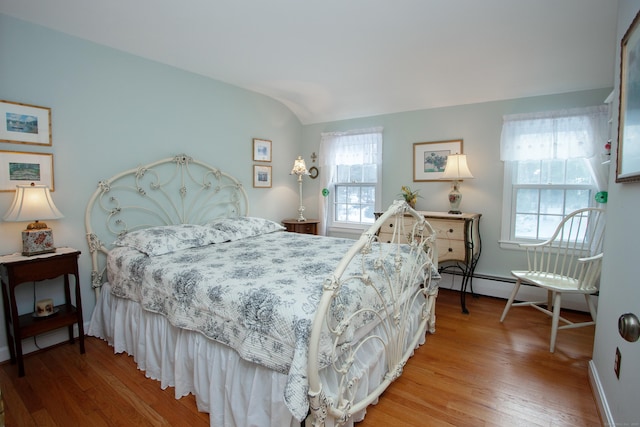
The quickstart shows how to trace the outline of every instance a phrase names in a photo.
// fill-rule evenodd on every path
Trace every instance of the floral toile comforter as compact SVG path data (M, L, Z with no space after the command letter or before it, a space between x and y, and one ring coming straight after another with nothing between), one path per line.
M150 256L129 247L118 247L110 251L108 259L108 278L114 295L139 302L145 310L164 315L174 326L199 332L210 338L233 348L246 360L262 365L287 375L285 399L293 415L302 421L308 411L307 352L310 332L316 309L322 293L323 282L332 274L336 266L353 244L353 240L323 237L283 232L271 232L263 235L171 252L157 256ZM354 282L343 289L340 304L350 310L369 305L377 305L373 291L363 291L364 287ZM326 354L320 360L329 360L330 346L327 342Z

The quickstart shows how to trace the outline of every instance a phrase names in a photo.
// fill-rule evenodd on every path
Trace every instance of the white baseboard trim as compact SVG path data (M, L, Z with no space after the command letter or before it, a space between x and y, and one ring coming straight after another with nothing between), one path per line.
M602 423L606 426L614 426L615 423L608 404L596 367L592 359L589 363L588 376L594 397Z
M68 341L68 331L66 326L37 336L24 339L22 342L23 352L23 356L47 347ZM0 348L0 362L2 362L10 360L10 354L8 344L6 344ZM78 338L78 331L77 324L74 324L74 337ZM86 332L89 325L88 322L84 322L84 329Z
M473 280L473 290L476 294L500 298L504 299L508 299L513 289L514 283L511 278L503 278L497 277L493 278L483 277L475 277ZM546 300L546 291L540 288L534 286L522 285L516 298L519 300ZM576 295L568 294L562 296L562 307L583 312L588 312L588 308L585 299L582 295ZM444 289L460 290L462 276L455 274L443 273L439 288ZM597 307L597 297L592 297ZM468 287L467 292L472 292Z

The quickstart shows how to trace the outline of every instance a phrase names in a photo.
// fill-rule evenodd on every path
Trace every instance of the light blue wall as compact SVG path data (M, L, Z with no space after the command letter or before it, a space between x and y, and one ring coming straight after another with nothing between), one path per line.
M119 171L184 152L218 167L240 179L245 185L251 202L250 213L276 220L296 215L298 203L296 181L288 176L300 142L302 125L287 107L268 97L62 34L0 14L0 99L52 108L53 147L0 143L0 150L54 153L55 202L66 217L48 223L53 229L56 246L72 246L81 250L80 266L85 320L89 319L95 300L89 285L90 263L84 228L85 205L100 179L107 178ZM252 189L252 138L272 139L273 189ZM0 222L0 254L12 253L21 250L20 232L27 224ZM7 212L13 193L0 193L0 216ZM0 327L0 360L7 359L5 330ZM22 289L23 307L31 304L31 285Z
M387 206L399 195L401 186L406 185L419 189L422 196L417 202L417 210L447 211L449 207L447 196L450 189L450 182L413 182L413 143L457 139L463 139L463 152L467 154L469 167L475 179L463 181L462 187L463 199L461 207L463 211L481 213L482 254L477 269L478 273L508 277L510 271L523 262L521 253L499 248L498 241L500 236L503 180L503 165L499 158L499 145L503 115L508 114L551 110L603 104L612 88L598 90L449 107L378 116L305 126L303 130L304 155L308 160L312 152L319 153L320 132L340 131L378 126L383 126L383 206ZM310 212L316 212L321 192L318 181L305 180L306 204Z
M640 393L640 341L632 343L626 341L618 334L618 317L625 313L634 313L640 317L640 284L638 278L638 243L640 239L640 223L637 216L640 211L640 183L615 183L615 167L611 167L610 174L607 230L604 247L605 253L602 272L593 358L590 366L593 389L602 402L601 412L607 425L638 425L640 421L640 409L638 405ZM636 16L640 11L640 3L636 0L620 0L618 10L618 37L615 70L616 81L613 108L613 121L615 130L618 122L620 59L620 41ZM620 378L616 377L613 367L616 349L621 351ZM617 153L617 135L614 131L612 153Z

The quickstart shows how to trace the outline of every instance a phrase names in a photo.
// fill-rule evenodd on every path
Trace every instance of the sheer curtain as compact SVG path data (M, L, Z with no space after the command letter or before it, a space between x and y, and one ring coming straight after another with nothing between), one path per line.
M382 157L382 127L371 128L341 132L333 132L321 133L321 139L319 153L320 179L322 188L331 191L336 178L336 165L377 164L378 176L380 176ZM321 194L319 204L321 221L319 234L327 235L327 225L330 218L329 214L330 198L332 194L325 196Z
M584 158L588 160L593 178L598 190L606 190L608 181L607 170L602 164L601 154L608 137L608 111L606 105L591 107L547 112L512 115L504 116L504 120L501 139L501 160L506 161Z

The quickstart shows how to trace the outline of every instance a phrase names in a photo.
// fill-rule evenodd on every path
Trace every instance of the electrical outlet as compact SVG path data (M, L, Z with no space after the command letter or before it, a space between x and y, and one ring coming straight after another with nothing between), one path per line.
M619 349L620 348L616 348L616 351L614 363L614 371L616 375L616 376L619 380L620 375L621 363L621 353Z

